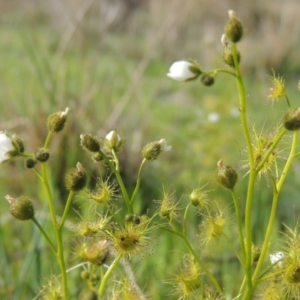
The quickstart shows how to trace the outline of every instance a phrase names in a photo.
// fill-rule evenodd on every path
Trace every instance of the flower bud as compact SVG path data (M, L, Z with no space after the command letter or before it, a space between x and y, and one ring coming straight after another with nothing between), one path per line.
M87 176L85 171L81 164L81 163L78 162L76 166L76 168L74 168L68 171L65 178L65 184L67 189L73 191L77 191L82 190L85 186L87 182Z
M39 148L35 153L35 157L37 161L41 162L45 162L49 159L50 155L48 149L43 148Z
M173 146L168 146L166 141L165 139L161 139L161 140L156 142L152 142L143 147L142 153L144 158L149 161L157 159L157 158L162 151L169 151L172 147Z
M109 257L109 244L107 240L101 240L103 241L98 241L87 244L84 247L83 256L86 260L95 265L100 266L104 264L107 260Z
M24 147L24 143L22 139L18 136L14 134L11 137L11 141L18 153L18 154L20 153L24 153L25 148Z
M257 262L259 260L261 253L261 247L254 245L253 244L251 249L252 253L252 258L253 262Z
M64 127L65 123L67 119L67 115L69 110L69 108L66 108L65 111L57 112L50 115L47 120L47 127L50 132L57 132L61 131Z
M200 68L197 64L187 61L178 61L173 63L169 70L169 73L166 75L174 80L182 82L193 80L195 79L202 73Z
M214 76L213 76L210 74L205 74L201 77L201 81L205 86L209 86L213 85L215 80L214 81Z
M218 168L217 177L217 182L222 186L228 189L232 190L234 187L237 181L238 177L237 173L234 168L233 168L230 166L226 166L224 165L222 160L220 160L217 164Z
M17 219L22 221L32 219L34 216L34 208L31 200L28 198L24 196L20 196L19 198L14 198L8 195L5 197L10 204L10 212L13 217Z
M230 67L234 68L235 66L234 59L232 51L230 47L224 47L223 49L222 58L223 56L223 61ZM241 52L237 52L237 60L239 64L241 59L240 53Z
M99 162L103 160L104 159L102 154L98 152L94 152L96 153L93 153L92 158L95 162Z
M26 168L30 169L34 168L37 162L38 161L32 158L27 158L25 163L26 167Z
M291 131L295 131L300 129L300 108L290 108L284 117L284 126L287 130Z
M241 39L243 35L243 26L241 22L236 16L235 12L233 10L229 10L229 20L225 28L225 33L227 37L231 42L236 43L241 40Z
M81 142L81 146L86 150L92 152L98 152L100 149L100 144L98 139L94 137L90 134L81 134L80 136Z
M118 135L116 130L109 132L106 136L104 141L105 145L108 149L113 150L117 152L119 152L121 149L124 143L124 140L119 137L121 136Z

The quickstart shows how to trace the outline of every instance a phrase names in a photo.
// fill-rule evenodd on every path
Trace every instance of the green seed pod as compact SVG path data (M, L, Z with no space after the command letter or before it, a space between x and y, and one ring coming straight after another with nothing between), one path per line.
M243 26L241 22L236 16L235 12L231 10L229 12L229 18L230 18L226 26L225 27L225 33L227 37L231 42L236 43L241 40L241 39L243 35Z
M6 196L6 198L10 204L10 212L13 217L17 219L22 221L32 219L34 216L34 208L32 202L28 197L22 196L16 199L9 196Z
M41 162L45 162L49 159L50 155L48 149L43 148L39 148L35 153L35 157L37 161Z
M204 74L201 78L201 82L206 86L210 86L214 84L215 81L214 76L213 76L209 74Z
M290 108L286 114L284 118L284 126L287 130L291 131L295 131L300 129L300 108Z
M34 168L37 162L38 161L32 158L28 158L25 163L26 167L26 168L30 169Z
M68 171L67 175L66 173L65 182L66 187L68 190L77 191L81 190L86 186L87 180L87 175L83 167L82 167L81 163L78 162L76 166L76 168L74 168Z
M233 168L230 166L226 166L224 165L222 160L221 159L218 163L217 182L222 186L228 189L232 190L234 187L237 181L238 177L237 173L234 168Z
M100 144L98 139L94 137L90 134L81 134L80 136L81 142L81 146L86 150L92 152L98 152L100 149Z

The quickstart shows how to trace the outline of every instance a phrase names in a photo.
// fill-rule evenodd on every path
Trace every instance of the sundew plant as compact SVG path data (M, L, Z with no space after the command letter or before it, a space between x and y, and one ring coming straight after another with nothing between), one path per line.
M294 100L288 98L284 78L273 72L268 97L274 110L278 101L286 101L287 107L282 119L271 132L253 132L247 112L251 103L246 93L243 76L240 69L241 55L237 45L244 35L243 25L234 12L229 10L229 19L221 39L223 50L222 56L226 67L209 70L204 70L195 60L181 60L172 64L167 75L171 79L193 85L199 79L206 87L215 84L220 76L236 82L239 104L240 120L238 124L243 132L246 154L247 158L242 169L234 168L232 162L222 160L216 161L216 181L190 188L188 196L177 196L171 185L163 184L160 199L141 199L139 193L142 182L142 171L155 160L162 160L170 151L179 151L158 134L157 141L148 142L141 150L140 166L136 178L135 189L129 190L121 173L122 167L120 157L125 141L115 129L100 137L92 133L82 133L78 138L78 146L98 166L104 166L107 173L97 178L95 188L88 185L90 179L84 165L80 161L64 175L68 195L64 202L63 214L58 215L58 197L51 183L51 156L49 145L64 128L68 118L72 118L72 112L68 108L51 114L47 120L48 133L40 148L28 153L26 143L18 134L0 131L0 163L19 157L25 161L26 168L34 173L43 186L45 198L38 200L47 204L47 214L52 226L50 231L44 227L35 208L35 201L28 195L18 195L13 190L6 198L12 217L23 222L30 221L36 226L52 253L53 261L61 270L57 275L51 272L41 274L44 285L36 292L36 299L157 299L164 296L170 299L240 299L295 300L300 298L300 243L298 226L291 228L283 224L280 243L273 241L279 197L294 160L298 158L298 131L300 127L300 108L294 107ZM146 260L153 262L152 269L159 267L147 251L159 257L160 253L156 253L156 237L167 234L184 246L185 252L172 273L167 268L161 283L167 291L162 296L159 290L152 292L146 282L137 281L135 273ZM228 288L205 255L210 246L216 249L220 241L227 244L239 268L239 274L230 274L234 287ZM263 233L263 242L257 245L253 236L253 205L257 190L264 187L266 179L272 191L272 199L268 204L269 216L266 228L259 228ZM220 185L224 194L230 194L231 204L227 207L210 197L212 185ZM80 198L89 207L87 216L78 214L77 221L68 219L76 198ZM191 212L197 216L196 235L189 233ZM156 203L141 213L139 202ZM70 260L65 238L72 239L72 257ZM247 186L246 191L237 192L237 186L242 183ZM70 283L74 273L78 274L79 284ZM210 251L218 260L223 251ZM279 165L282 149L287 155ZM138 263L132 264L135 259L142 256ZM266 105L258 109L268 109ZM286 140L292 141L287 146Z

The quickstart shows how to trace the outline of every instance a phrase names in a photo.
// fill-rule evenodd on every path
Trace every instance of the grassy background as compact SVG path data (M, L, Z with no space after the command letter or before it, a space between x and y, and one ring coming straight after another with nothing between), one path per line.
M126 146L120 157L124 179L130 191L133 187L141 159L140 150L148 142L165 137L173 150L145 168L141 193L140 212L145 212L147 204L160 197L161 182L173 185L178 199L202 183L207 183L213 198L228 206L231 202L227 194L216 186L214 178L217 162L220 158L239 169L240 179L245 175L245 145L239 120L233 113L239 108L234 79L219 75L214 86L208 89L197 82L189 84L178 84L165 76L172 62L179 59L195 58L206 69L223 66L221 55L222 47L220 40L227 17L227 9L234 9L245 23L246 35L240 46L249 102L250 123L258 132L271 130L277 126L286 109L285 103L281 102L271 105L266 98L272 68L284 76L291 102L296 106L299 96L297 89L300 66L298 55L300 30L300 4L297 0L281 1L276 0L254 1L157 0L47 1L1 1L0 2L0 70L1 90L0 130L17 133L25 140L26 149L29 153L42 145L46 134L45 120L50 113L71 107L66 130L54 138L51 145L52 185L61 208L64 200L63 176L66 170L81 161L91 174L99 174L104 171L94 165L79 146L79 134L91 133L103 136L112 129L117 129L120 135L126 139ZM0 167L0 239L0 299L31 299L45 280L40 274L57 274L57 268L52 265L49 250L30 224L16 222L11 218L4 196L28 195L35 200L38 214L48 227L42 187L37 184L34 174L26 170L20 160L14 160ZM186 250L175 238L161 234L156 237L154 255L147 257L136 269L138 281L156 299L163 299L171 289L160 281L171 276L180 257ZM298 191L300 166L296 163L281 197L278 221L293 226L299 216ZM263 188L258 188L255 206L254 238L258 245L269 214L271 190L268 182L263 179ZM218 259L207 257L228 292L237 291L230 275L235 265L227 249L223 246L223 254ZM189 229L193 238L197 233L197 218L191 212ZM246 192L245 180L241 180L238 189L242 203ZM78 275L72 274L74 296L80 289ZM208 119L211 113L217 113L221 119L215 123ZM66 240L71 241L72 233L67 232ZM160 295L154 294L159 286Z

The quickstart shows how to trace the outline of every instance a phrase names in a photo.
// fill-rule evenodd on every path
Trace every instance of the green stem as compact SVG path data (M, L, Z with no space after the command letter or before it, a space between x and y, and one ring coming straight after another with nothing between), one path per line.
M223 292L216 279L213 275L209 270L198 256L196 252L190 243L185 235L175 230L172 230L164 227L161 229L163 229L169 232L178 236L183 239L187 246L190 251L194 257L197 261L199 265L207 276L211 281L221 296L223 296Z
M131 206L137 194L140 187L141 179L141 177L142 171L147 160L144 158L140 166L137 178L137 182L133 193L131 198L130 202Z
M46 191L51 218L53 225L56 238L57 248L56 256L60 267L62 282L62 286L64 297L64 299L68 299L68 288L67 281L66 270L63 252L63 246L62 239L61 230L59 230L55 212L54 204L52 195L50 187L48 180L46 163L41 163L41 167L42 179Z
M33 217L32 220L34 223L38 228L50 246L56 256L56 249L54 245L47 234L44 230L42 226L39 223L35 217Z
M127 207L128 212L131 214L133 213L132 205L131 205L129 197L123 181L121 176L119 172L114 166L108 157L104 154L102 150L99 150L99 152L111 169L115 175L119 184L125 202Z
M211 72L215 74L222 73L226 73L231 75L235 77L236 77L236 73L233 71L229 69L216 69Z
M298 131L294 132L292 145L290 153L284 168L281 176L274 188L274 192L272 206L269 221L267 228L266 233L261 251L260 257L258 261L252 278L253 286L247 290L242 300L247 300L251 297L253 290L258 283L259 282L258 277L260 273L268 248L271 235L274 225L276 217L277 207L279 198L279 194L292 164L292 162L295 157L298 139Z
M188 210L191 204L190 202L186 207L183 219L183 235L186 236L186 228L187 216Z
M272 144L260 162L256 167L256 171L259 172L263 167L265 163L268 159L270 155L274 150L278 144L279 142L287 131L285 128L283 128L276 137Z
M122 257L122 255L120 252L108 269L105 274L101 281L101 283L98 292L98 296L102 299L106 285L107 281L109 278L111 274L120 261Z
M246 273L248 290L252 288L252 254L251 250L252 246L251 217L252 213L253 193L256 178L257 174L254 169L255 165L253 152L253 148L249 131L246 112L246 96L245 89L239 66L237 55L237 51L236 44L233 42L232 47L236 73L236 78L239 96L241 117L242 124L243 130L247 145L248 151L248 157L250 169L246 203L245 220L246 246Z
M65 222L66 218L70 208L72 201L73 198L75 194L74 191L70 191L68 196L64 210L63 215L58 226L58 230L60 230L61 231Z
M259 275L264 260L267 252L270 238L274 225L276 217L277 207L280 192L284 182L291 167L296 151L298 140L298 131L294 132L292 145L290 153L284 168L281 176L274 189L274 193L272 207L268 225L265 237L260 256L255 271L253 275L253 285L257 284L257 279Z
M237 250L229 237L223 232L223 234L227 242L234 252L236 256L243 268L244 268L244 264L243 261L240 256Z
M243 261L245 260L246 254L244 239L243 235L241 217L240 207L239 202L236 196L236 194L234 190L231 190L231 193L234 203L236 215L237 224L238 226L238 230L240 242L240 246L242 250L243 257ZM244 266L244 263L243 264Z
M45 142L43 147L47 149L51 139L53 132L51 132L49 131Z
M119 173L119 160L114 149L111 150L114 158L116 172L117 170Z

